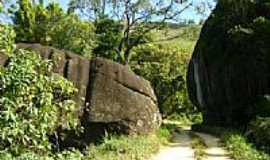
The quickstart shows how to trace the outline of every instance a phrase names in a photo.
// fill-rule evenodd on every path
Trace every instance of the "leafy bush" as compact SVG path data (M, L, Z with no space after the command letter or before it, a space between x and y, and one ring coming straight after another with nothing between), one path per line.
M157 137L162 145L167 145L172 138L172 130L176 128L175 126L171 128L167 127L169 126L167 125L162 124L161 126L156 132Z
M201 124L203 120L202 119L202 114L198 112L199 113L188 113L190 112L186 113L185 112L181 113L173 113L167 117L167 119L177 121L181 123L183 125Z
M78 150L72 149L74 150L65 150L61 152L55 154L51 154L45 155L38 154L32 151L29 151L25 152L18 156L13 156L10 152L4 151L5 152L0 152L0 159L3 160L15 160L13 159L20 160L81 160L83 156L83 154Z
M88 57L92 56L92 51L96 44L95 32L95 28L93 24L89 22L85 22L81 20L77 16L73 14L68 14L70 15L66 15L57 22L51 22L50 29L48 32L48 40L47 45L53 46L57 48L68 50L81 55Z
M120 22L115 21L111 19L106 18L95 21L95 25L96 31L95 31L97 39L97 45L94 49L93 52L98 56L103 57L116 61L121 62L122 57L120 55L117 51L121 40L122 29L123 27Z
M0 24L0 52L6 53L7 54L12 53L15 47L14 46L15 37L15 33L12 27L8 25L6 25Z
M270 121L270 117L257 117L255 120L250 123L249 131L251 134L254 141L257 146L259 146L265 150L267 150L270 154Z
M34 4L29 0L22 0L18 2L18 9L14 14L13 20L17 36L16 38L16 42L37 43L53 46L62 49L69 50L82 55L90 57L92 50L95 45L94 41L95 37L95 30L93 24L89 22L85 22L73 13L67 13L56 3L50 3L46 8L42 2Z
M267 154L263 152L256 150L256 149L252 144L247 142L246 137L245 139L242 135L235 133L226 133L228 134L224 135L223 140L224 141L227 148L230 152L232 158L236 160L268 160L270 159L270 155Z
M187 65L190 57L190 53L192 49L193 44L185 46L188 42L183 42L185 41L180 39L178 43L174 42L160 43L150 43L145 45L141 45L135 48L133 52L133 57L130 64L132 69L139 75L145 78L150 81L154 89L157 96L159 107L164 117L168 116L174 113L186 113L189 115L196 112L195 107L190 103L187 92L186 87L186 77ZM182 41L184 44L180 45Z
M76 91L72 83L57 75L51 74L52 63L43 60L36 54L32 52L22 50L18 50L10 56L10 62L6 68L0 67L0 82L1 86L0 91L0 142L0 150L7 150L14 154L24 153L27 149L36 152L44 152L51 148L48 138L48 135L53 133L57 128L70 129L75 129L78 125L78 121L74 114L75 106L75 102L70 99Z

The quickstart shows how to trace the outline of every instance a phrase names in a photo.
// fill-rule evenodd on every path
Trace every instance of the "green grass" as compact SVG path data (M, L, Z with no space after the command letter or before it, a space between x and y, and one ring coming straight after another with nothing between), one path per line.
M222 139L224 142L226 147L230 153L232 158L235 160L270 160L270 155L267 154L261 151L257 150L253 144L248 142L246 138L240 134L239 133L229 132L222 137Z
M24 154L14 157L9 151L4 151L0 152L0 160L11 160L15 159L26 160L145 160L149 158L154 154L158 152L162 146L166 145L171 139L171 129L173 129L173 126L166 126L162 125L154 134L148 135L128 135L130 136L125 135L119 136L121 135L110 135L106 136L100 144L96 145L92 144L86 150L82 152L75 149L67 150L57 153L47 153L43 155L37 154L33 151L25 152Z
M199 36L200 30L201 30L201 26L196 25L194 26L182 27L175 29L170 28L162 30L156 30L151 32L155 44L156 43L161 44L175 45L175 47L182 50L182 52L190 54L192 51L196 43Z
M170 138L171 137L170 132L166 127L161 127L155 134L149 135L141 135L119 136L108 136L104 138L103 142L99 145L93 145L88 148L85 152L85 156L84 156L83 160L144 160L148 158L152 155L158 152L159 150L162 146L167 144Z

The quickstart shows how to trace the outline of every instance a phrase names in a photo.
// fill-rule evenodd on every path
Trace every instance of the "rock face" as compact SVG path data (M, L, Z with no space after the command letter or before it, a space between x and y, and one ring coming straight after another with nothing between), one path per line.
M220 0L213 12L204 25L190 62L187 77L189 95L191 100L203 113L204 123L211 125L227 126L245 124L258 113L260 107L256 105L260 97L270 93L270 34L270 6L268 1L260 0L261 1L242 0L236 1Z
M147 81L137 76L130 72L128 68L122 65L114 63L110 61L102 59L97 59L92 62L92 80L91 85L92 93L86 98L90 100L90 107L88 113L88 121L93 122L101 122L108 123L112 122L119 123L121 127L127 128L127 131L147 133L157 128L160 121L160 116L156 104L156 98L150 85Z
M106 129L129 134L136 133L143 134L152 132L159 127L161 121L156 98L149 82L136 75L125 66L100 58L87 59L69 52L57 50L57 49L49 47L45 47L38 44L18 44L17 47L20 48L33 50L40 54L45 59L51 59L56 64L53 69L55 73L57 73L72 81L79 90L78 94L73 98L77 102L78 116L82 119L82 123L86 129L86 135L82 135L86 138L93 136L87 134L98 134ZM0 55L0 64L3 65L7 63L7 59L4 55Z

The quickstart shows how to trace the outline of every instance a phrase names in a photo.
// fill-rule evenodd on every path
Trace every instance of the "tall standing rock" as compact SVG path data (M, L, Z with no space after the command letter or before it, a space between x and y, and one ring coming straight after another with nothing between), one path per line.
M245 124L259 112L260 108L256 105L258 99L262 96L270 93L270 5L269 1L265 0L254 1L252 0L219 0L216 7L204 25L190 62L187 77L188 89L191 101L202 111L204 122L209 125L219 125L224 126Z

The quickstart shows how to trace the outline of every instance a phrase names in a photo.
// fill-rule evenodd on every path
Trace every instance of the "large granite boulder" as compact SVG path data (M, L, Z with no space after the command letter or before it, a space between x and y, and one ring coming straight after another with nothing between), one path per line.
M202 111L203 115L204 123L210 125L228 126L245 124L256 115L261 108L257 104L259 98L270 93L270 8L269 1L265 0L251 1L253 0L241 0L237 1L231 0L219 0L217 5L213 12L204 25L190 62L187 77L188 89L191 101Z
M81 135L85 138L94 137L105 132L105 130L110 130L122 133L131 134L135 133L144 134L153 132L157 128L159 127L161 120L159 110L158 110L156 97L149 82L136 75L126 66L107 60L100 58L87 59L69 52L55 49L56 48L42 46L38 44L17 44L17 48L21 48L35 51L41 55L45 59L50 59L55 63L53 71L63 76L75 84L79 91L75 96L74 99L77 103L78 115L86 129L85 135ZM0 64L4 65L8 63L8 58L4 55L0 53Z
M118 123L120 127L124 127L126 131L131 132L148 133L152 131L159 126L160 119L160 115L156 104L157 100L149 82L137 76L130 71L128 67L118 64L108 60L100 59L96 59L92 62L91 81L91 88L92 92L87 99L89 99L90 105L87 117L87 121L91 122L104 123L109 123L113 122Z

